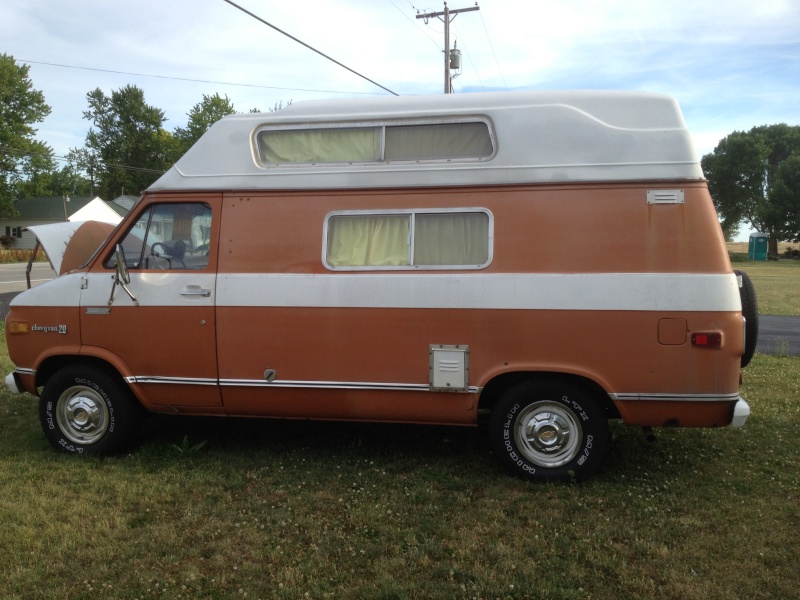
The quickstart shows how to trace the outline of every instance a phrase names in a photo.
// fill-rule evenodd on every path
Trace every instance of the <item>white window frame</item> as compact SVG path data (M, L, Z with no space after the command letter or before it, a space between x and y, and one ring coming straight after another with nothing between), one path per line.
M481 116L444 119L438 118L404 119L389 121L370 121L307 123L262 126L254 130L251 142L254 155L257 165L264 169L285 168L307 168L311 166L338 167L349 165L357 165L361 166L395 164L437 164L481 162L492 160L497 154L497 138L491 120ZM258 138L261 133L275 131L297 131L321 129L355 129L360 127L381 129L380 140L380 159L375 161L305 162L268 163L262 159ZM486 125L492 149L490 154L480 157L421 159L395 160L385 161L385 131L387 127L397 127L421 125L447 125L479 123Z
M493 262L494 230L494 218L492 212L486 208L476 207L465 207L463 208L443 208L439 209L431 208L417 209L357 210L335 211L328 213L324 220L322 242L322 263L325 269L332 271L386 271L453 270L481 270L486 268ZM333 266L329 264L327 258L329 223L332 218L344 216L371 216L375 217L409 215L409 259L412 264L408 265L383 266ZM450 214L452 213L460 214L475 213L481 213L487 215L488 220L487 259L483 264L475 265L414 265L414 254L415 216L421 214Z

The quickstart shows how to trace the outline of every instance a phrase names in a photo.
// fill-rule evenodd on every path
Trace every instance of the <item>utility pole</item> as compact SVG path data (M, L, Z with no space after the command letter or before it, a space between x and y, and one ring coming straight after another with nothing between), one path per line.
M444 32L445 40L444 63L444 93L448 94L452 92L452 79L450 73L451 64L450 47L450 37L449 26L451 21L460 13L481 10L476 1L474 7L460 9L450 10L445 1L444 4L444 11L432 13L417 13L416 19L424 18L426 25L430 17L436 17L443 21L445 27Z

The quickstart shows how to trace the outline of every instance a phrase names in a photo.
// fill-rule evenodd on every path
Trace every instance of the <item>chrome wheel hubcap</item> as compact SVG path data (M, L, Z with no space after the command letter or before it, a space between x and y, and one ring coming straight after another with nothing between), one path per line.
M536 465L549 468L559 467L571 461L577 455L581 445L583 433L579 419L572 410L559 403L545 400L531 404L522 412L515 423L514 434L516 445L527 460Z
M110 421L108 409L101 396L91 389L83 386L76 386L65 391L58 400L56 418L59 428L70 441L83 445L94 443L106 433Z

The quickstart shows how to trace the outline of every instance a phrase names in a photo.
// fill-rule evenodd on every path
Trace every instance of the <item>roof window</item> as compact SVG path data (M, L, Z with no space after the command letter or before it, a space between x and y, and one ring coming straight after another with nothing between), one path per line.
M291 164L391 162L396 161L438 161L487 159L492 156L494 149L488 123L481 121L469 122L422 123L293 129L289 128L265 129L258 132L256 138L260 159L264 165Z

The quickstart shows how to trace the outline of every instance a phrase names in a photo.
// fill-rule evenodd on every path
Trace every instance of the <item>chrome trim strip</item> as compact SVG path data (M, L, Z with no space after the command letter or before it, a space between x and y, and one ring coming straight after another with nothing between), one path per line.
M36 370L31 368L28 368L16 367L14 372L15 372L20 375L24 375L35 376L36 374Z
M734 402L738 400L739 396L738 392L727 394L666 394L644 393L610 393L609 395L613 401L658 401L681 402L695 402L699 401L706 402Z
M130 384L138 383L141 384L166 384L189 385L201 385L205 386L218 385L218 380L209 378L182 378L172 377L150 376L130 376L125 378L125 381Z
M130 384L166 384L189 385L219 385L225 387L267 387L313 389L334 389L365 390L400 391L433 391L428 384L398 383L355 382L314 381L292 380L276 380L272 381L244 379L226 379L188 378L151 376L125 376L125 381ZM475 386L469 386L468 390L456 390L461 392L480 393L482 388Z
M284 380L274 380L270 382L263 380L235 379L220 379L220 385L227 387L272 387L318 389L359 389L382 390L415 391L426 391L430 389L428 384L379 383L367 382L344 382L322 381Z

